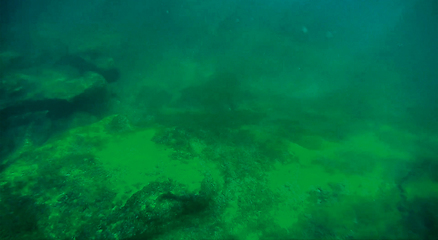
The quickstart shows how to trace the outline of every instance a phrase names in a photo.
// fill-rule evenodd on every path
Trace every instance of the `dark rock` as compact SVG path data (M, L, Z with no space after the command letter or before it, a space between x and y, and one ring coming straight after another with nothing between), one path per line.
M46 72L38 75L18 74L13 74L3 78L0 84L0 116L3 121L13 116L25 114L30 112L47 111L53 115L64 115L69 111L73 112L77 106L79 102L85 104L84 99L88 97L90 102L96 101L92 99L97 95L91 96L90 92L96 93L97 92L106 91L106 83L103 77L97 73L87 72L83 77L73 78L65 74L51 71Z
M81 75L85 74L87 72L94 72L99 74L103 76L106 81L110 83L112 82L116 82L120 77L120 73L118 69L116 68L109 67L107 68L101 67L96 64L81 57L76 55L65 55L58 60L55 65L60 66L64 66L71 67L78 71Z

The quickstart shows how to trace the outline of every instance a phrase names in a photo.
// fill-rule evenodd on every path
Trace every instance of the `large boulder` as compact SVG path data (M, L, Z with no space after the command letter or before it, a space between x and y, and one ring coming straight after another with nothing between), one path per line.
M100 101L104 101L107 94L106 82L103 76L94 72L87 72L82 75L78 76L65 72L52 69L41 69L29 71L14 72L2 77L0 83L0 115L3 122L12 117L19 115L23 115L34 112L45 111L51 116L66 116L76 111L88 109L92 105L98 104Z

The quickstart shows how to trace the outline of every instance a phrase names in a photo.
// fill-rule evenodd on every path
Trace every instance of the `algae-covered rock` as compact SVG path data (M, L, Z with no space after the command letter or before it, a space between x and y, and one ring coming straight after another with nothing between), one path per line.
M74 77L62 72L58 72L53 70L42 70L42 72L37 74L16 73L5 77L1 80L0 86L0 90L2 93L0 96L0 111L7 111L7 109L13 109L19 106L28 106L27 110L32 110L38 108L35 104L40 106L39 108L43 109L44 105L51 101L65 101L70 102L74 101L74 98L92 89L101 88L105 87L105 79L97 73L89 72L83 76L78 77Z
M166 151L152 141L153 130L141 130L137 132L120 133L107 130L119 116L109 117L89 126L73 129L39 147L30 146L24 147L7 158L1 170L0 181L0 211L8 214L0 216L0 238L5 239L147 239L183 227L197 226L201 220L212 216L211 211L214 204L215 189L208 185L203 175L194 166L177 162L166 156ZM180 176L190 171L192 177L186 180ZM142 154L136 156L132 152Z
M85 112L96 116L104 112L109 101L110 95L107 83L101 75L94 72L88 72L81 76L74 76L63 72L50 69L43 69L36 73L17 72L1 78L0 83L0 130L6 133L8 131L15 131L14 135L21 135L16 132L18 126L29 126L36 122L38 117L54 120L62 118L66 119L73 114L80 112Z

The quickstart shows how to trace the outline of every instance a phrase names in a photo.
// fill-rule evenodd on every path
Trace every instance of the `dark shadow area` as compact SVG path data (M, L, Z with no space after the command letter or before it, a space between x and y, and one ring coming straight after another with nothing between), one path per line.
M208 143L213 143L218 141L227 139L233 142L229 137L234 135L229 133L236 131L241 127L245 125L251 125L259 123L265 116L265 114L242 110L236 111L226 111L219 113L188 112L176 114L164 115L160 115L156 117L156 122L167 127L175 127L184 131L195 137L202 139Z
M87 72L92 71L90 72L95 72L103 76L108 83L112 83L118 81L120 78L120 72L117 68L111 67L113 68L105 68L99 67L91 62L86 60L78 55L67 54L69 55L62 56L57 62L56 60L55 66L62 67L71 67L78 71L80 75L82 75Z
M9 185L4 185L0 187L0 239L5 240L21 240L30 239L41 240L45 239L38 224L39 220L45 217L46 208L42 205L37 204L35 200L27 196L20 196L14 192L16 187L13 188Z
M251 96L249 92L242 87L241 82L237 74L229 72L221 72L211 77L208 81L200 85L189 87L183 90L180 97L175 104L187 108L194 108L213 113L221 113L237 109L239 105L244 101L253 100L254 96Z
M404 222L406 228L413 232L420 239L431 240L438 239L438 199L434 198L416 198L411 201L409 200L407 213L405 213Z
M9 127L29 124L33 121L32 117L32 113L41 112L46 112L46 116L51 120L66 119L78 112L84 112L101 117L108 109L110 94L106 88L95 88L88 90L82 94L75 97L70 101L62 99L53 99L29 101L25 101L10 107L5 108L0 111L1 120L0 125L2 131L6 131Z
M166 91L161 89L161 90L153 87L145 86L140 89L134 102L133 106L141 111L146 112L150 114L158 114L162 107L170 103L172 99L172 95Z

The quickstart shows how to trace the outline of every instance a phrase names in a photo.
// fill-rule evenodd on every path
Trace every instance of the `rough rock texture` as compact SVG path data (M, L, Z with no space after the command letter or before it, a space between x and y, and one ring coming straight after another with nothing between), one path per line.
M82 113L83 118L102 118L110 105L111 96L108 84L108 79L118 79L118 73L117 69L108 69L95 65L79 56L73 59L82 59L75 62L69 58L62 61L45 56L25 56L12 52L0 52L0 164L4 163L3 159L17 147L26 144L31 137L34 144L43 144L51 135L69 128L68 121L77 121L74 116Z
M83 76L75 78L64 73L49 70L45 71L43 69L43 73L35 74L16 73L5 76L0 83L0 113L4 116L17 115L31 111L54 110L57 105L72 103L80 97L88 92L104 88L106 83L104 78L97 73L89 72Z
M107 83L117 81L120 75L117 69L112 66L112 60L102 61L103 57L94 57L98 60L93 61L79 55L68 54L56 57L45 54L40 54L36 56L22 56L17 53L9 52L0 52L0 115L3 120L11 116L29 113L39 111L48 111L57 115L61 112L68 112L68 110L74 110L71 105L88 104L80 101L88 97L86 101L92 103L98 101L100 96L96 91L103 93Z
M0 214L0 239L150 239L179 229L197 227L203 223L214 223L215 191L205 181L198 191L190 192L186 186L171 179L150 182L134 193L125 201L117 201L111 175L96 158L95 151L104 144L109 135L107 127L114 118L109 117L91 126L72 130L63 137L51 141L40 147L24 147L8 158L5 167L0 170L0 211L7 214Z

